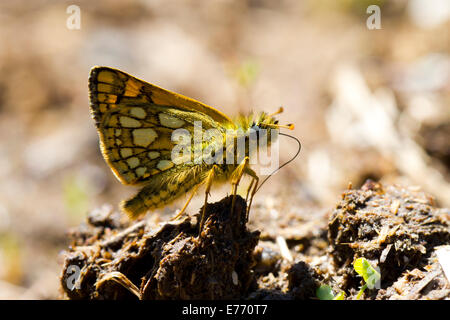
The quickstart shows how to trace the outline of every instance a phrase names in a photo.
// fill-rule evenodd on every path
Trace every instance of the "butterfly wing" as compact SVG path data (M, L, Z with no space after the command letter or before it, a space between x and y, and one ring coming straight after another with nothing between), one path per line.
M211 128L219 129L224 135L227 128L234 128L234 124L227 116L212 108L194 100L163 89L138 79L121 71L106 67L94 67L91 71L89 79L90 103L91 112L98 130L102 154L116 176L124 184L145 186L134 197L122 202L122 208L131 218L135 218L149 209L163 206L184 194L197 184L203 183L209 167L191 162L173 163L171 155L174 145L172 135L175 129L185 129L193 138L195 121L201 121L201 129L204 131Z
M231 119L221 112L209 106L190 98L164 89L139 79L119 70L107 67L93 67L90 72L89 83L91 106L95 120L98 122L101 118L101 114L116 106L124 104L146 104L150 103L162 106L175 106L180 109L186 111L201 113L206 115L225 126L234 128L235 126Z
M214 128L224 129L233 126L231 120L223 114L212 108L194 100L163 89L138 79L118 70L105 67L94 67L91 71L89 79L90 101L91 112L99 132L101 149L104 157L116 176L122 183L133 185L145 183L152 179L156 179L162 172L171 173L191 169L187 166L175 165L171 160L171 154L174 144L171 140L173 131L177 129L186 129L193 135L195 121L201 121L203 130Z

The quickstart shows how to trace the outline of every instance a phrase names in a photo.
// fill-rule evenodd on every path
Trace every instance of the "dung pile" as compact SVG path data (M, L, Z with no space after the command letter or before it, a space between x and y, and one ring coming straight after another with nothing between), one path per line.
M130 226L119 221L119 215L109 215L104 218L90 216L88 225L81 227L72 234L73 242L70 250L66 255L61 282L65 294L71 299L228 299L239 298L246 294L254 279L251 269L254 263L253 252L259 238L259 231L249 232L246 227L246 203L241 197L237 197L233 215L230 215L231 197L227 197L219 202L208 205L206 212L207 219L200 233L195 219L188 217L181 221L165 223L154 231L145 219Z
M450 243L450 236L448 218L448 209L440 209L435 207L433 198L412 188L405 188L393 185L385 187L378 183L367 181L360 190L350 190L344 193L342 199L337 205L333 212L329 222L328 238L330 246L329 252L339 273L344 279L341 284L341 289L358 286L361 278L357 276L353 269L352 264L356 258L363 257L367 259L380 269L381 277L381 286L385 288L393 283L407 270L424 267L429 263L429 259L436 246Z

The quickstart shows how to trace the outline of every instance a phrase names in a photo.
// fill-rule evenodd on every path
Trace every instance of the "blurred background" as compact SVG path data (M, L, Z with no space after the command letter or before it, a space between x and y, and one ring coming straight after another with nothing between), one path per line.
M61 297L58 280L62 265L61 251L68 247L67 231L85 221L87 212L94 210L117 210L119 201L137 192L134 188L120 185L101 156L94 123L90 116L87 83L90 68L98 64L118 68L147 81L206 103L232 116L253 111L274 112L281 105L286 111L279 117L281 123L295 123L293 134L301 140L303 147L298 158L271 178L255 197L255 206L281 206L280 213L296 206L318 208L330 212L350 181L356 189L367 179L418 187L435 197L438 206L450 207L450 36L450 10L448 0L340 0L281 0L223 0L201 1L190 0L68 1L13 0L0 3L0 299L44 299ZM289 160L296 152L296 143L284 138L279 146L282 160ZM376 28L375 11L366 12L370 4L380 7L380 29ZM203 199L200 194L187 210L192 213L198 210ZM170 217L181 202L177 202L159 212ZM230 190L228 185L221 191L212 193L215 200Z

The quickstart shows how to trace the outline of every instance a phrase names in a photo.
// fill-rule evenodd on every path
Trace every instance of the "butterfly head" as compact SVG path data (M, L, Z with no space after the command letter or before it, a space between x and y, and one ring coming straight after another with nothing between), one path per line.
M283 108L281 106L275 113L269 114L262 112L257 119L256 119L251 123L250 128L256 131L263 129L267 130L269 136L272 130L277 130L277 131L282 128L285 128L291 130L295 129L293 124L281 125L275 116L283 112Z
M281 106L275 113L269 114L263 112L257 115L254 114L247 117L242 116L237 119L236 123L238 127L244 131L246 138L246 140L250 138L252 132L257 132L257 139L262 138L261 134L264 134L266 141L267 145L270 145L272 141L272 132L274 131L278 132L282 128L286 128L291 130L295 129L293 124L284 125L280 125L278 120L274 117L284 111Z

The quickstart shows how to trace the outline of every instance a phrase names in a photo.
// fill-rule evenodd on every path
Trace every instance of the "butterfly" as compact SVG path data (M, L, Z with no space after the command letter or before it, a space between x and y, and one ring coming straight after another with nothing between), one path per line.
M234 201L239 183L244 174L250 175L251 181L247 191L247 201L250 194L247 216L259 182L258 175L249 166L249 132L267 131L267 136L283 127L293 129L293 125L279 125L274 115L283 112L282 108L270 116L263 112L258 115L240 116L233 120L220 111L195 100L148 83L119 70L107 67L95 67L90 70L89 84L90 110L98 132L102 155L119 181L126 185L141 186L140 190L134 197L121 202L121 208L130 218L135 219L150 210L163 207L187 193L192 192L186 203L175 218L180 217L201 185L205 185L205 202L199 228L203 226L208 197L213 182L231 181L233 198L231 210L234 206ZM183 161L178 161L184 157L174 158L173 151L182 144L189 152ZM246 150L239 155L236 147L238 132L243 133ZM182 131L189 139L179 146L174 139L174 135ZM215 134L199 141L195 141L195 134L199 132L201 137L213 129ZM189 138L189 134L194 136L194 142ZM211 162L212 156L219 161Z

